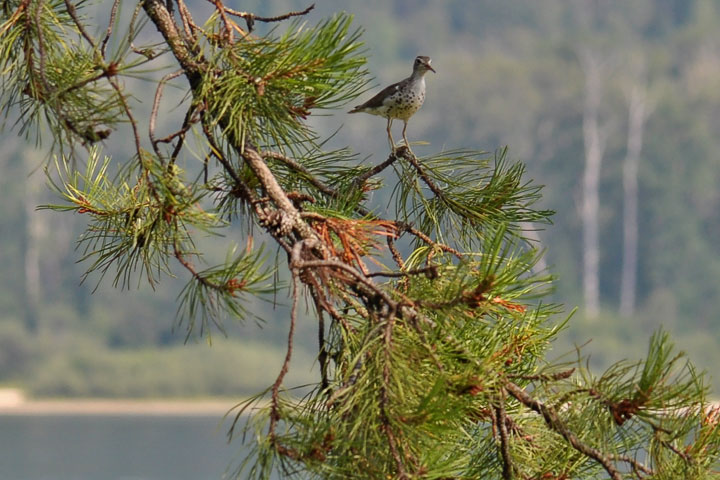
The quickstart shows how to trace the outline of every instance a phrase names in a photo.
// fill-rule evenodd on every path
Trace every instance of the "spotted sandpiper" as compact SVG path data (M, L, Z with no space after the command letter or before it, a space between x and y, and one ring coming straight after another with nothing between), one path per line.
M352 109L349 113L355 113L362 112L387 118L387 132L391 150L395 152L395 144L391 132L392 120L397 119L403 120L404 124L402 133L405 144L409 149L409 143L406 136L406 130L409 119L423 104L425 97L425 82L424 77L427 71L435 71L431 66L431 59L426 56L417 56L414 61L412 75L405 79L386 88L366 102Z

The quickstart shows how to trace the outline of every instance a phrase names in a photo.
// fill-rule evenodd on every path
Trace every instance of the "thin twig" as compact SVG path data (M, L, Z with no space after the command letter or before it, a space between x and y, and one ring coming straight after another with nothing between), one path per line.
M78 15L75 7L71 0L65 0L65 5L69 15L70 15L79 31L89 44L95 49L97 46L94 39L89 35L81 21Z
M353 184L358 186L362 186L369 178L378 174L391 165L399 158L395 153L392 153L385 161L377 165L371 169L359 176L354 179Z
M673 452L687 462L691 462L692 458L686 453L680 450L669 442L665 440L657 438L658 442Z
M147 52L143 50L138 49L134 44L136 23L140 12L142 9L142 2L138 2L135 7L131 16L128 26L128 30L127 37L129 41L129 45L132 51L137 54L142 55L148 58Z
M46 56L45 43L43 29L41 25L40 19L44 4L44 0L38 0L35 6L34 19L38 37L38 49L40 64L40 76L42 80L47 94L52 90L49 85L46 76Z
M306 168L293 159L286 156L278 152L266 151L268 152L262 152L262 157L266 159L268 158L280 161L292 169L303 174L303 178L313 185L321 192L333 198L337 198L340 194L334 189L333 189L319 180Z
M444 194L441 189L437 186L427 174L419 163L416 157L411 153L409 153L403 156L407 159L416 170L424 182L437 198L444 199Z
M174 242L174 256L183 267L198 281L203 285L214 290L222 290L225 286L210 281L199 273L194 266L190 261L186 260L184 255L181 251L177 242Z
M233 30L230 24L230 20L228 18L226 14L226 8L223 4L221 0L211 0L215 6L220 15L223 22L225 31L226 31L227 39L230 44L234 43L234 37Z
M293 343L294 334L296 322L297 311L299 292L299 276L297 272L293 272L293 283L292 304L290 314L290 322L286 354L283 364L277 378L271 389L271 409L269 430L268 434L273 443L275 439L275 429L277 422L280 418L279 407L279 390L283 380L288 371L290 362L292 357Z
M188 9L183 0L177 0L178 7L178 11L183 25L183 29L185 34L187 38L192 40L196 40L195 35L195 31L199 28L194 23L191 15Z
M533 398L521 388L512 382L507 382L504 387L511 395L527 407L536 412L542 415L546 423L550 428L558 433L569 442L571 446L581 453L601 464L612 480L622 480L622 476L615 466L612 461L612 457L604 454L597 449L584 443L573 433L568 428L553 409L541 402Z
M321 192L333 198L337 198L340 196L339 192L319 180L306 168L293 159L286 156L278 152L263 152L261 157L274 159L280 161L292 169L303 174L303 178L318 189ZM444 244L434 241L427 235L406 223L396 221L395 223L399 231L405 231L419 238L426 243L433 247L454 255L459 259L463 259L463 254L456 249ZM357 213L364 216L371 216L378 221L383 219L374 215L368 210L360 206L356 207ZM384 163L391 164L396 157L390 156Z
M610 456L614 460L625 462L631 465L632 468L637 472L641 472L648 475L655 475L656 472L642 463L632 458L625 455L620 455L616 454Z
M197 51L194 39L185 37L178 29L177 25L173 16L171 15L166 6L161 0L145 0L140 3L148 16L162 35L166 44L175 58L183 69L193 91L197 89L201 83L205 69L208 68L208 64L202 53ZM177 0L179 5L183 0Z
M310 293L313 299L317 313L318 319L318 347L319 351L318 356L318 362L320 367L321 379L321 389L326 390L329 385L329 382L327 372L327 362L328 354L325 339L325 319L323 313L324 309L323 303L319 297L319 290L316 284L310 289Z
M394 240L392 236L388 235L386 239L389 250L393 259L400 269L401 270L405 270L405 262L397 248L396 248ZM399 286L403 293L407 293L409 286L409 280L406 276L405 278L400 279Z
M109 69L98 65L95 69L100 69L101 71L97 74L82 80L63 89L55 92L55 96L59 97L75 90L83 87L88 84L96 81L102 78L111 76Z
M159 159L162 157L158 147L158 141L155 135L156 122L160 104L165 84L169 81L183 74L184 70L180 69L162 77L162 78L158 83L156 90L149 120L149 136L154 150Z
M198 119L194 117L195 110L195 106L191 105L187 111L180 130L158 140L158 142L170 142L174 137L179 137L177 142L171 154L170 163L174 164L184 144L186 134L190 129L194 123L197 123ZM204 173L207 174L207 169ZM207 178L204 182L207 183Z
M355 328L348 322L344 315L341 315L328 300L323 292L322 288L314 275L308 275L307 283L311 284L311 292L317 295L320 302L320 306L331 316L333 320L341 325L345 332L355 332Z
M256 194L238 174L230 162L226 159L213 135L212 128L209 124L205 110L201 110L201 122L204 134L210 145L212 151L212 155L219 161L229 176L230 175L234 182L234 187L238 189L241 197L247 201L254 209L259 220L267 217ZM268 229L268 231L278 243L289 255L291 248L283 238L274 231ZM253 153L257 156L257 151Z
M234 187L238 189L243 198L252 203L256 203L256 196L247 184L240 177L235 169L232 165L225 157L215 139L207 118L205 111L201 112L201 123L205 136L209 143L213 155L220 163L228 175L233 179Z
M396 464L398 479L404 479L408 478L397 444L395 436L393 432L388 413L390 382L390 365L392 361L391 351L392 349L392 339L394 320L395 314L388 314L385 318L386 322L383 335L384 343L384 352L383 381L380 388L380 409L384 430L388 440L388 445Z
M426 234L407 223L403 222L397 222L396 220L395 224L398 230L407 232L417 237L423 241L433 247L454 255L459 259L463 259L464 255L457 250L447 245L434 241Z
M111 9L110 17L107 28L105 36L101 44L101 54L103 58L105 58L107 45L111 37L115 21L120 0L114 0L113 5Z
M548 382L562 380L569 378L575 371L575 368L572 368L559 372L548 374L526 375L520 375L512 374L508 376L511 378L518 378L523 380L534 381Z
M288 19L292 17L305 15L315 8L315 4L312 4L304 10L291 12L279 16L273 17L261 17L249 12L243 12L234 10L224 6L225 11L230 14L236 16L246 19L250 18L255 21L259 21L268 23L271 22L276 22Z
M133 133L133 136L136 152L138 156L138 160L142 163L143 159L140 136L138 128L138 124L129 106L120 86L113 77L108 77L108 81L116 92L126 114L130 122Z
M371 281L361 272L349 265L338 260L329 259L323 260L302 260L298 259L296 264L294 264L295 267L300 269L322 267L339 269L349 273L365 286L372 290L376 295L380 296L385 304L392 308L396 307L397 304L384 290L380 288Z
M367 277L383 276L396 278L401 277L405 277L415 275L437 275L437 267L434 265L430 265L430 266L414 269L403 271L384 272L380 271L366 274Z
M386 236L388 247L391 253L393 259L401 270L405 269L405 263L399 251L398 251L392 236Z
M498 399L498 403L494 408L498 430L500 435L500 448L503 461L503 470L502 474L504 480L512 480L513 476L512 462L509 451L509 441L506 421L505 400L505 393L504 389L500 389L500 398Z

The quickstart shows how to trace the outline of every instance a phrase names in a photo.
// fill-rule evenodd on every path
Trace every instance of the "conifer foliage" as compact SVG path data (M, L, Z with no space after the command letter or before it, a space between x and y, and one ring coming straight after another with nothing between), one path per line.
M348 149L327 151L323 137L306 120L318 111L344 105L362 92L367 82L360 33L343 13L311 26L304 18L313 7L268 18L229 8L220 0L209 0L212 14L201 22L183 0L116 1L100 8L72 0L6 0L0 14L1 103L7 115L17 115L21 133L38 138L41 131L50 131L54 158L47 170L62 203L49 208L86 215L88 226L78 243L89 274L111 275L117 287L160 282L164 276L184 271L189 280L179 299L179 316L190 331L249 317L248 299L288 289L292 306L287 323L288 345L283 367L266 391L238 407L230 436L245 438L252 452L237 468L237 478L267 478L274 472L288 478L637 479L714 478L720 441L720 413L708 403L704 381L661 331L652 337L644 362L617 364L598 377L580 363L549 363L547 349L564 324L560 306L542 302L552 279L532 270L540 255L523 236L522 225L547 221L551 213L534 208L541 189L523 178L523 165L511 162L504 148L494 154L454 149L419 158L403 146L375 165L360 164ZM292 358L298 309L311 304L319 338L317 383L302 399L283 383ZM231 222L244 224L246 237L230 245L225 262L207 266L196 238L226 230ZM109 159L100 149L104 139L127 134L129 157ZM144 114L133 90L136 76L154 83L153 107ZM179 121L163 107L170 85L186 94ZM368 201L372 191L390 200L389 215ZM258 23L276 24L265 36L253 32ZM197 171L190 173L179 166L197 157ZM249 241L258 231L266 241ZM159 133L175 120L175 130Z

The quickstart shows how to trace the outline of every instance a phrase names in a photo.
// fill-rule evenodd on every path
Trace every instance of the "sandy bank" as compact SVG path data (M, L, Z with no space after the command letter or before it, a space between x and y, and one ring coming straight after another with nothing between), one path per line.
M0 415L120 415L179 416L222 416L239 403L241 399L195 400L178 400L166 399L158 400L114 399L45 399L41 400L27 399L20 391L13 389L0 389Z

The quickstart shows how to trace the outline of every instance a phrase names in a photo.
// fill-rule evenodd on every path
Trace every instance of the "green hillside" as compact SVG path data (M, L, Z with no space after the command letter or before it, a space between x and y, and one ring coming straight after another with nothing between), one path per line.
M545 186L539 207L554 210L553 225L536 225L548 270L558 277L555 301L580 307L555 353L559 356L588 341L592 362L601 365L644 354L649 333L663 325L698 366L710 369L720 362L720 173L720 0L656 0L586 2L507 0L502 2L401 0L362 2L319 2L309 18L313 22L341 8L355 15L355 25L363 27L369 68L380 86L408 75L415 55L431 55L437 75L429 74L427 101L408 127L410 140L430 143L433 152L449 145L492 151L509 145L510 157L527 163L528 177ZM275 375L286 338L287 297L248 305L257 320L240 326L231 319L213 333L212 349L196 333L186 338L186 324L176 321L177 297L187 278L163 278L154 290L133 285L126 292L112 288L113 272L82 278L88 264L77 263L84 253L74 248L84 224L84 216L37 211L36 206L60 201L46 187L42 168L48 162L42 150L17 135L11 114L6 123L0 165L0 384L17 385L38 396L204 396L254 392ZM584 244L583 185L588 146L588 99L591 91L599 98L594 113L603 148L598 181L598 315L588 314L583 267ZM632 303L620 306L630 287L621 280L627 259L624 239L629 137L639 134L629 115L634 101L643 101L644 111L637 169L637 264ZM346 109L311 120L329 135L339 128L330 144L376 153L362 162L382 162L387 150L383 119L346 115ZM308 6L303 2L244 2L243 8L264 15ZM317 340L312 325L300 324L300 351L313 352ZM127 141L113 134L103 144L115 154L128 148ZM200 171L197 159L186 158L184 168ZM308 372L292 372L300 384ZM413 147L419 157L429 147ZM380 209L387 199L374 198ZM225 243L209 236L207 242ZM219 245L217 257L226 255Z

